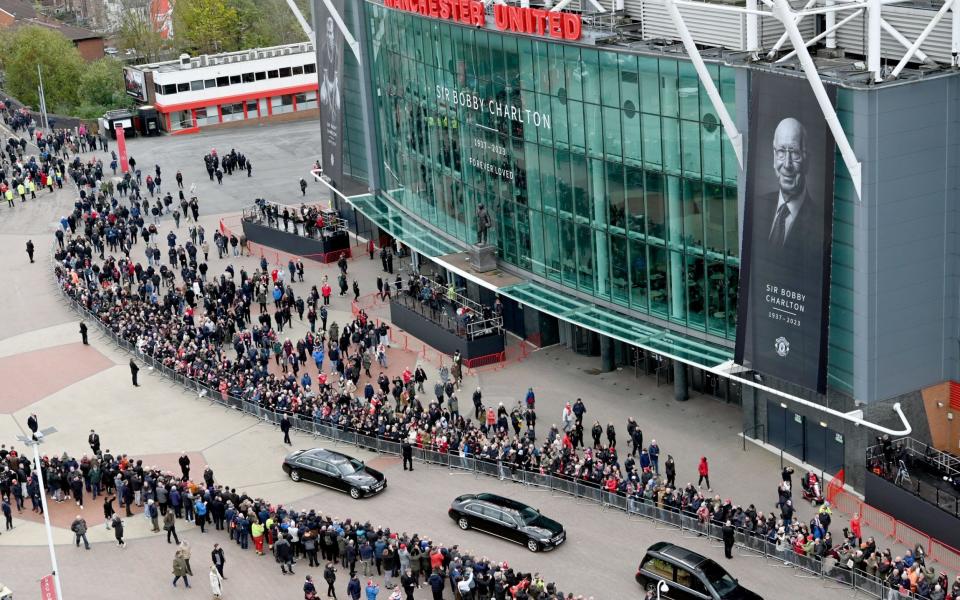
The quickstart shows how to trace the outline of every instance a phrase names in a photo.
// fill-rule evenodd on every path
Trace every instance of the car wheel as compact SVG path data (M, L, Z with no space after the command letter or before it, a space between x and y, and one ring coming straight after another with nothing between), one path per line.
M538 552L540 548L538 542L535 541L535 540L529 539L526 545L528 550L532 552Z
M355 487L351 487L349 493L352 499L358 499L362 496L359 489Z
M301 476L298 470L297 469L293 469L290 473L290 477L294 482L298 482L301 480Z
M465 517L460 517L458 521L458 525L461 529L465 531L469 529L470 525L468 519Z
M652 592L656 590L656 585L652 582L647 582L644 586L645 591L650 592Z

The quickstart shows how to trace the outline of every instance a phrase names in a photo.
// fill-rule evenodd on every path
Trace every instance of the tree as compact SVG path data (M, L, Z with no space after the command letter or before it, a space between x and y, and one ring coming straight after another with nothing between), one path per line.
M0 62L4 70L7 90L22 102L35 108L39 108L39 87L38 64L42 71L47 107L50 112L67 112L77 104L79 87L77 83L84 68L84 62L73 43L59 32L39 25L28 25L16 29L0 38Z
M80 104L73 112L77 117L92 118L100 116L108 110L133 106L133 100L125 91L123 84L123 65L119 60L107 57L88 64L81 75L79 85L79 100Z
M123 0L120 26L117 32L119 46L125 50L133 49L147 62L153 62L157 60L164 47L165 41L157 29L157 25L150 10L151 4L150 0Z
M241 21L237 10L224 0L177 0L173 12L175 41L181 50L194 54L208 54L238 50L241 46Z
M236 9L240 20L238 48L244 49L271 46L306 41L307 37L300 26L284 0L228 0L230 6ZM302 14L309 15L309 10Z

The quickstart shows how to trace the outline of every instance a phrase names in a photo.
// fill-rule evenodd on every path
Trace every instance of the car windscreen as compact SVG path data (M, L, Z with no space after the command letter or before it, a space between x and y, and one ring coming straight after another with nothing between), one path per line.
M524 507L518 511L520 517L523 523L527 525L533 524L540 516L540 513L534 509L529 507Z
M738 598L739 585L736 580L719 565L711 560L707 560L700 567L703 574L717 593L722 598Z
M354 473L363 469L363 464L360 462L353 459L337 464L336 466L339 471L342 475L350 475Z

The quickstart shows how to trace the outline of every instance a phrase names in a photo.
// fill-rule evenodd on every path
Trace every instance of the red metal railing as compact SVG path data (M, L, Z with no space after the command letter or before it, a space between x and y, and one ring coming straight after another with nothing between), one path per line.
M960 569L960 551L896 519L890 515L864 502L842 489L842 481L843 471L836 475L842 480L837 484L832 480L827 489L827 498L837 511L849 514L860 514L862 524L870 527L887 537L895 539L912 550L918 546L924 549L928 558L935 561L957 573Z
M503 366L506 359L506 352L504 351L499 352L472 358L464 361L464 365L469 369L474 369L487 366L496 365L499 367Z

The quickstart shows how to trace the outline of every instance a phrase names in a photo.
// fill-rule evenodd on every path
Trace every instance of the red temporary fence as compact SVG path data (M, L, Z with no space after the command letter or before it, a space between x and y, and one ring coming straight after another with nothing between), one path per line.
M896 526L897 521L892 516L877 509L863 502L859 502L860 509L859 511L861 515L863 523L875 529L887 537L895 538Z
M499 352L464 360L464 365L469 369L474 369L487 366L495 365L502 369L506 359L506 352L504 351Z
M929 549L931 538L927 535L912 527L900 521L895 521L895 531L894 536L897 540L911 549L915 548L919 546L923 548L925 552Z
M931 559L951 569L954 574L960 573L960 552L938 540L931 538L927 556Z
M919 545L925 551L928 558L937 562L956 573L960 572L960 551L896 519L890 515L864 502L842 489L842 483L835 485L832 480L827 489L827 498L836 510L852 515L861 514L861 523L872 528L885 536L896 540L912 550ZM842 478L842 470L837 476Z

